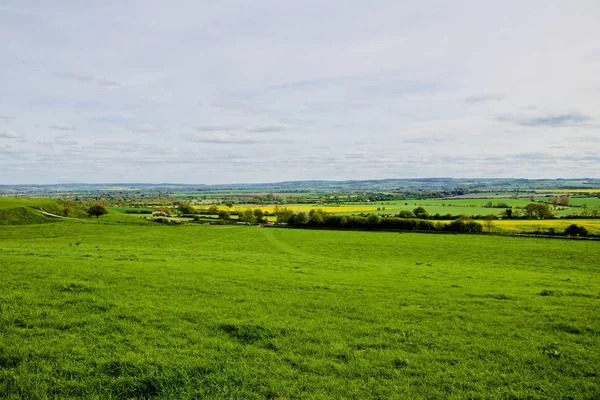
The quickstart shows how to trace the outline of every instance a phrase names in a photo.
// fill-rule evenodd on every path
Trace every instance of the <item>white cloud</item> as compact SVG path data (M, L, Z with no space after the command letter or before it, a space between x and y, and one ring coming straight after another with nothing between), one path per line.
M18 133L12 130L7 130L3 132L0 132L0 138L11 139L20 139L24 138L24 135Z
M285 131L290 129L290 126L285 124L279 123L271 123L273 124L268 124L255 127L248 128L247 131L250 132L260 132L264 133L269 132L280 132Z
M55 145L56 144L66 146L74 146L78 144L79 144L79 142L73 138L72 138L68 136L58 136L60 137L56 137L53 141Z
M76 129L75 127L68 125L64 125L57 124L53 125L50 125L49 128L52 129L62 131L71 131Z
M204 135L197 134L191 135L188 139L193 142L215 144L247 144L266 143L269 141L266 139L261 139L254 136L242 135L236 135L221 133L214 134Z
M133 132L144 133L158 133L163 131L149 123L141 123L136 125L128 127L127 129Z

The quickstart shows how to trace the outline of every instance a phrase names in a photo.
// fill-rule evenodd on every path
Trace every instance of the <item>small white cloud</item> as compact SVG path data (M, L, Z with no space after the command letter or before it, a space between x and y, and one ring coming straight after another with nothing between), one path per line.
M149 123L142 123L126 128L129 130L134 132L145 133L155 133L162 132L162 130L156 127Z
M88 82L93 81L94 77L91 75L83 74L79 74L71 72L59 72L54 75L62 79L69 80L83 82Z
M55 138L53 141L56 144L66 146L74 146L78 144L78 143L79 142L74 139L67 136L60 136Z
M255 136L245 135L234 135L226 133L217 133L208 135L195 134L188 137L188 140L199 143L222 144L246 144L269 143L291 143L291 140L274 139L276 140L265 138L259 138Z
M11 139L23 139L24 137L24 135L16 133L15 131L11 130L7 130L1 133L0 134L0 138Z
M203 126L199 126L195 129L200 132L216 132L233 131L238 129L240 128L233 125L205 125Z
M201 143L222 144L239 144L262 143L266 143L267 140L257 138L253 136L241 135L243 136L227 134L219 133L215 134L207 135L203 135L195 134L189 137L190 141Z
M275 123L271 124L268 124L256 127L248 128L247 131L250 132L262 132L260 133L269 132L280 132L289 130L291 127L288 125L280 123Z
M48 127L51 129L62 131L70 131L75 130L75 127L67 125L63 125L55 124L57 125L52 125Z
M105 87L119 87L121 86L118 82L107 79L98 79L97 81L98 85Z
M475 104L491 102L500 102L504 100L505 96L498 94L486 94L484 95L476 95L465 98L465 102L471 104Z

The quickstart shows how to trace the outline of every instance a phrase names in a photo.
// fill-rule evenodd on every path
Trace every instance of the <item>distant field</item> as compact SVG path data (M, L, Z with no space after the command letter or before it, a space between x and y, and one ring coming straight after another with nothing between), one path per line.
M32 207L39 208L50 205L54 206L57 205L56 200L45 198L31 198L9 197L0 197L0 209L12 208L17 207Z
M543 190L539 189L534 191L541 193L600 193L600 188L594 188L590 189L551 189Z
M331 213L337 213L348 212L355 213L376 211L378 206L360 205L322 205L300 204L288 204L275 206L273 205L239 204L241 205L235 205L231 208L224 206L218 206L219 210L234 211L243 211L247 209L260 209L264 212L274 213L276 207L283 208L287 208L294 211L303 211L308 212L312 209L321 209L326 212ZM206 208L206 206L196 207L199 208Z
M541 230L546 230L551 227L553 227L558 231L562 231L570 225L574 224L585 227L591 234L600 234L600 219L556 219L552 220L504 220L494 221L494 226L503 230L521 232L530 232L539 228Z
M114 212L96 221L1 227L0 232L0 393L6 398L228 398L251 399L340 398L495 398L500 399L599 398L600 322L596 315L600 298L600 247L597 242L489 236L327 231L228 226L223 227L116 224L122 214Z
M364 213L387 214L396 214L404 210L411 211L418 207L423 207L432 215L438 213L442 215L448 214L457 215L500 215L504 213L504 208L484 207L490 200L494 204L503 202L512 207L524 207L532 201L526 198L516 199L502 199L450 199L406 200L387 201L366 203L330 204L323 205L313 204L289 204L277 205L281 208L285 207L297 211L307 211L320 208L329 213L340 213L351 214ZM221 209L232 211L242 211L249 208L255 209L257 208L273 214L276 205L239 204L234 206L230 209L225 206L217 206ZM574 206L587 205L589 211L595 208L600 210L600 199L593 197L581 198L575 197L571 199ZM564 207L560 206L553 212L558 216L565 216L574 213L579 215L582 211L582 207ZM539 197L535 201L546 201L545 197ZM207 204L196 208L208 208Z

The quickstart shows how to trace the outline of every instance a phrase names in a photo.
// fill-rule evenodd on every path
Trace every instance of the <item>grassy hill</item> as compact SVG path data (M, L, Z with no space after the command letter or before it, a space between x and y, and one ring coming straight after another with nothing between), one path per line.
M217 227L82 223L68 221L58 224L7 226L0 230L0 393L9 398L200 398L281 399L304 398L529 398L599 398L600 328L597 312L600 297L600 247L596 242L473 235L440 235L376 232L321 231L230 226Z
M0 225L17 225L36 224L52 222L56 222L61 219L46 216L36 210L42 210L60 216L67 216L75 218L85 218L87 213L79 206L58 200L43 198L0 197Z
M55 222L57 219L45 216L32 208L26 207L14 207L10 208L0 208L0 225L16 225L37 224Z

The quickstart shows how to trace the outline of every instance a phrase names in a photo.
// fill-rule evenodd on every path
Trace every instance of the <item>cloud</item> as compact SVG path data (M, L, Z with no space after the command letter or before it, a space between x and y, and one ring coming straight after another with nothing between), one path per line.
M0 134L0 138L11 139L23 139L24 137L24 135L16 133L15 131L11 130L7 130L1 133Z
M14 120L16 118L11 116L0 115L0 120L4 120L2 121L7 122Z
M100 86L107 87L119 87L121 86L118 82L107 79L98 79L97 82Z
M511 122L521 126L536 127L538 126L543 127L561 127L577 125L581 125L581 124L592 120L592 118L581 113L573 112L574 113L551 114L532 116L504 116L498 117L498 120L505 122Z
M600 136L580 136L572 139L574 142L587 143L600 143Z
M228 125L205 125L203 126L199 126L195 129L200 132L216 132L231 131L238 130L240 126Z
M52 125L48 127L51 129L62 131L70 131L75 130L75 127L67 125Z
M478 95L470 96L464 99L465 102L469 104L477 104L489 102L500 102L504 100L505 96L498 94L488 94L484 95Z
M0 146L0 155L6 156L7 157L13 159L21 160L25 158L24 155L30 152L29 150L17 150L12 148L12 146L8 145L3 145L5 146Z
M213 108L221 109L228 112L245 113L261 113L265 111L265 110L254 105L244 101L232 100L225 100L221 101L217 101L210 103Z
M276 139L260 138L255 136L245 135L236 135L225 133L214 133L216 134L206 135L195 134L188 137L188 140L199 143L220 144L242 144L275 143L291 143L291 140L281 139Z
M78 144L78 141L70 137L66 136L60 136L55 138L53 141L56 144L66 146L74 146Z
M416 136L418 137L410 138L403 140L403 143L418 144L435 144L444 141L449 140L447 139L441 138L437 136Z
M94 77L91 75L74 73L72 72L56 72L55 76L62 79L80 82L90 82L94 80Z
M144 133L158 133L163 131L149 123L142 123L126 128L129 130L133 132Z
M262 125L254 127L244 127L240 125L231 125L223 124L207 125L199 126L195 129L199 132L231 132L243 130L250 133L265 133L280 132L289 130L291 127L285 124L276 122L276 123Z
M269 140L261 139L257 138L253 136L243 136L227 134L219 134L206 135L204 136L196 134L189 137L190 141L201 143L220 144L246 144L263 143L267 143Z
M105 87L120 87L121 85L117 82L109 79L103 78L97 78L92 75L88 74L84 74L71 72L56 72L55 76L62 79L77 82L85 83L90 82L94 82L100 86Z
M248 132L264 133L269 132L279 132L286 131L290 129L290 126L285 124L279 123L272 123L274 124L269 124L256 127L252 127L247 129Z

